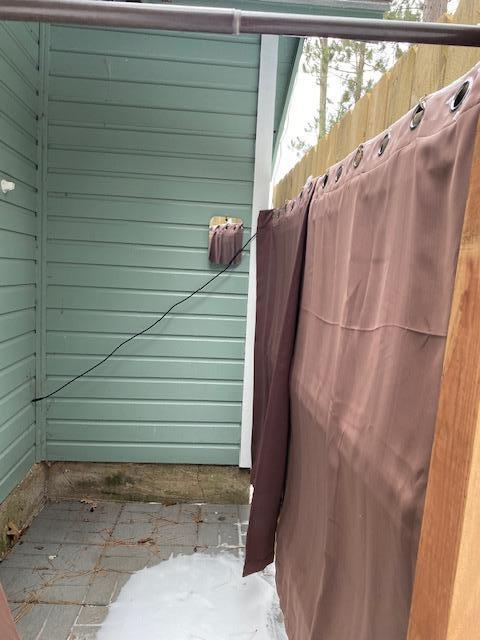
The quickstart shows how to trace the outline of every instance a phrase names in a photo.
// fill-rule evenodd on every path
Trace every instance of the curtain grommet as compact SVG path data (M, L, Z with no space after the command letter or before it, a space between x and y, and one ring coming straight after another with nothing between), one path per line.
M469 92L472 84L472 79L468 79L463 82L461 86L460 86L452 97L449 102L450 110L452 112L456 111L461 105Z
M329 178L329 176L328 171L327 173L325 173L321 181L321 185L324 190L326 186Z
M343 165L340 165L337 169L335 177L335 182L338 182L342 174L343 170Z
M413 112L412 117L410 123L410 129L413 130L417 128L422 120L425 114L426 106L426 102L422 99L416 106Z
M389 132L387 132L383 137L380 144L378 151L378 156L382 156L384 153L389 143L391 136Z
M364 151L364 147L362 143L357 149L353 160L353 167L356 168L358 167L363 158Z

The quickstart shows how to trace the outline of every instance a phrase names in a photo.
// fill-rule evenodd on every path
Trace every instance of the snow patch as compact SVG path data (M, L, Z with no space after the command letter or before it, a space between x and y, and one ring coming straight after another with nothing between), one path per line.
M229 553L221 553L214 555L196 553L192 555L175 556L153 567L142 570L132 575L121 591L117 600L110 605L108 614L97 636L100 640L287 640L283 625L275 585L273 569L268 568L265 572L242 578L243 560Z

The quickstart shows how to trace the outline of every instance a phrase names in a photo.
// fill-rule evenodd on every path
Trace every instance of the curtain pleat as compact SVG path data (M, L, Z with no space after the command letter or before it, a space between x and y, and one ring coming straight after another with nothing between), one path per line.
M297 325L299 303L304 261L308 209L315 182L309 181L299 198L278 211L272 210L262 211L259 216L257 231L257 301L254 370L255 387L253 405L252 457L252 483L255 488L251 511L251 522L247 535L247 552L244 574L248 575L263 568L272 562L276 524L283 493L289 430L289 377Z

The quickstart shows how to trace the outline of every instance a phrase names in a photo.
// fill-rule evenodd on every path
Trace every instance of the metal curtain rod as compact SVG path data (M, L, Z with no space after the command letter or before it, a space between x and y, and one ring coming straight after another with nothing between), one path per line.
M242 11L238 9L179 6L98 0L0 0L0 20L28 21L126 28L137 28L234 34L247 33L275 34L280 35L330 37L368 41L382 41L469 46L480 46L480 27L469 25L335 17L325 16L253 11Z

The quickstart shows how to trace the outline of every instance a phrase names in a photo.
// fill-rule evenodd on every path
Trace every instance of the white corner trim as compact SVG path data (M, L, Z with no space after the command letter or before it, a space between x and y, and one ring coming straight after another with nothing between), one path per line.
M258 214L261 209L269 208L270 185L272 174L273 136L275 108L278 52L278 36L262 35L261 40L257 108L255 155L251 232L256 234ZM253 414L254 343L256 310L256 244L255 239L250 246L250 257L248 291L244 370L242 410L241 437L239 467L251 468L251 445Z

